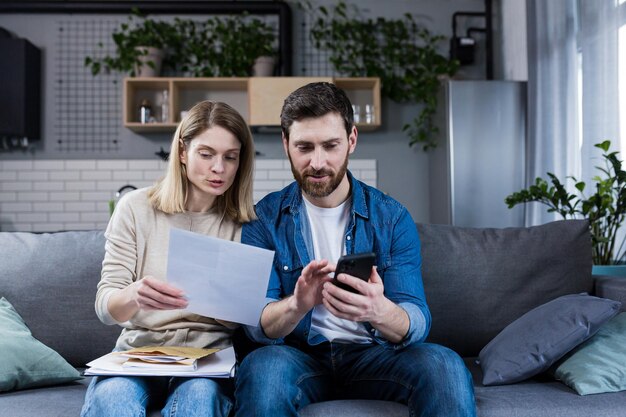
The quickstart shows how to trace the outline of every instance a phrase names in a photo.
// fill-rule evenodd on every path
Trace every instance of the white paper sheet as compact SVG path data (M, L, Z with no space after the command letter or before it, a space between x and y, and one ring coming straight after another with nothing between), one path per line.
M234 348L230 347L198 360L197 365L197 369L193 371L182 371L142 368L127 368L123 367L123 363L128 359L124 356L114 353L110 353L92 361L87 364L89 368L83 373L86 375L105 375L146 376L168 376L205 377L226 378L234 376L235 355Z
M169 244L167 274L168 282L183 290L189 302L187 311L204 316L255 326L258 324L261 312L266 302L266 293L274 255L273 251L177 229L171 229Z

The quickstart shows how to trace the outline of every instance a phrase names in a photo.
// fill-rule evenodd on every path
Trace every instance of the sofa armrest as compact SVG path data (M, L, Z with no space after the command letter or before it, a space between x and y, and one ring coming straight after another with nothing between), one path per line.
M600 275L594 275L594 294L599 297L620 301L622 304L621 311L626 311L626 277L620 277Z

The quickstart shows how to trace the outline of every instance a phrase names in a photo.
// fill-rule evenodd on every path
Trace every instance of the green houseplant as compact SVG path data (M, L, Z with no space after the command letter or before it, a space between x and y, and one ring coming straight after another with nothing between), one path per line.
M419 25L411 14L405 14L402 19L369 19L361 17L360 12L354 5L350 11L344 1L340 2L331 10L324 7L313 8L309 2L303 0L302 7L314 16L310 36L316 48L326 50L330 53L329 59L336 71L353 77L368 76L381 78L382 94L397 102L412 102L421 104L421 109L412 122L404 125L403 130L409 135L409 145L422 144L424 151L435 147L438 129L433 121L437 106L437 95L441 79L451 76L456 72L459 63L451 61L437 52L437 45L445 38L433 35L425 28Z
M594 265L609 265L617 263L624 258L623 242L616 248L617 234L626 216L626 172L622 168L622 162L618 157L618 151L609 152L611 142L607 140L594 146L603 151L603 166L596 167L601 173L594 177L595 186L589 195L585 194L586 184L573 177L566 177L573 181L577 192L573 193L568 192L563 183L553 173L548 173L549 182L541 178L536 178L534 185L506 197L505 202L510 209L518 204L530 202L539 202L548 206L548 212L556 212L564 218L588 218L590 225L593 248L593 259Z
M261 56L274 54L275 33L271 27L260 19L253 18L245 14L225 17L214 17L202 22L197 22L195 30L190 28L190 22L178 21L179 26L186 26L187 33L191 32L194 34L184 39L180 47L174 49L180 52L180 62L188 63L185 69L196 76L249 76L256 59Z
M98 58L90 56L85 57L85 65L90 67L93 75L97 75L103 69L125 72L133 76L139 75L139 66L144 63L156 70L159 64L155 59L150 59L148 47L160 48L166 55L162 65L174 72L197 77L228 76L249 76L256 58L266 55L275 56L276 35L272 27L258 18L253 18L246 14L222 17L215 16L202 21L189 19L175 18L173 22L157 21L142 15L135 9L127 22L122 23L112 35L116 48L115 55Z
M116 50L115 54L101 57L89 56L85 58L85 65L90 68L93 75L97 75L103 70L113 70L128 73L132 76L139 76L142 66L149 66L158 75L163 52L159 54L158 50L163 51L171 42L170 40L174 32L172 25L167 22L153 20L140 13L137 9L133 9L132 14L128 17L128 21L121 24L119 28L113 32L112 37ZM100 43L100 49L104 45Z

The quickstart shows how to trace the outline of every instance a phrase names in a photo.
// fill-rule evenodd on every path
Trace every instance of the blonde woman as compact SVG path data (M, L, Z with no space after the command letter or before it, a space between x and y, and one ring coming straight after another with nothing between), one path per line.
M172 227L234 241L240 241L242 224L254 218L252 191L254 148L250 130L239 113L225 103L205 101L193 107L179 125L174 135L166 174L156 185L127 193L117 206L106 231L106 248L101 280L98 284L95 307L99 317L105 324L118 324L123 328L115 347L116 351L147 345L179 345L203 348L222 348L230 346L234 324L181 311L187 304L184 293L165 281L169 232ZM143 416L149 408L161 408L163 416L227 416L232 406L232 389L228 380L203 378L137 377L94 377L87 392L81 416Z

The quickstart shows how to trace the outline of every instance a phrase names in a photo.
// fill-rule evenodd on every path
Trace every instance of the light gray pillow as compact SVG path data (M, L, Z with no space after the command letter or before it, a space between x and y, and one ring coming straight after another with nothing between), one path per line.
M573 294L560 297L531 310L505 328L480 351L479 362L483 372L483 385L499 385L519 382L547 370L554 363L575 347L596 333L600 326L617 314L621 306L621 302L591 296L586 294Z

